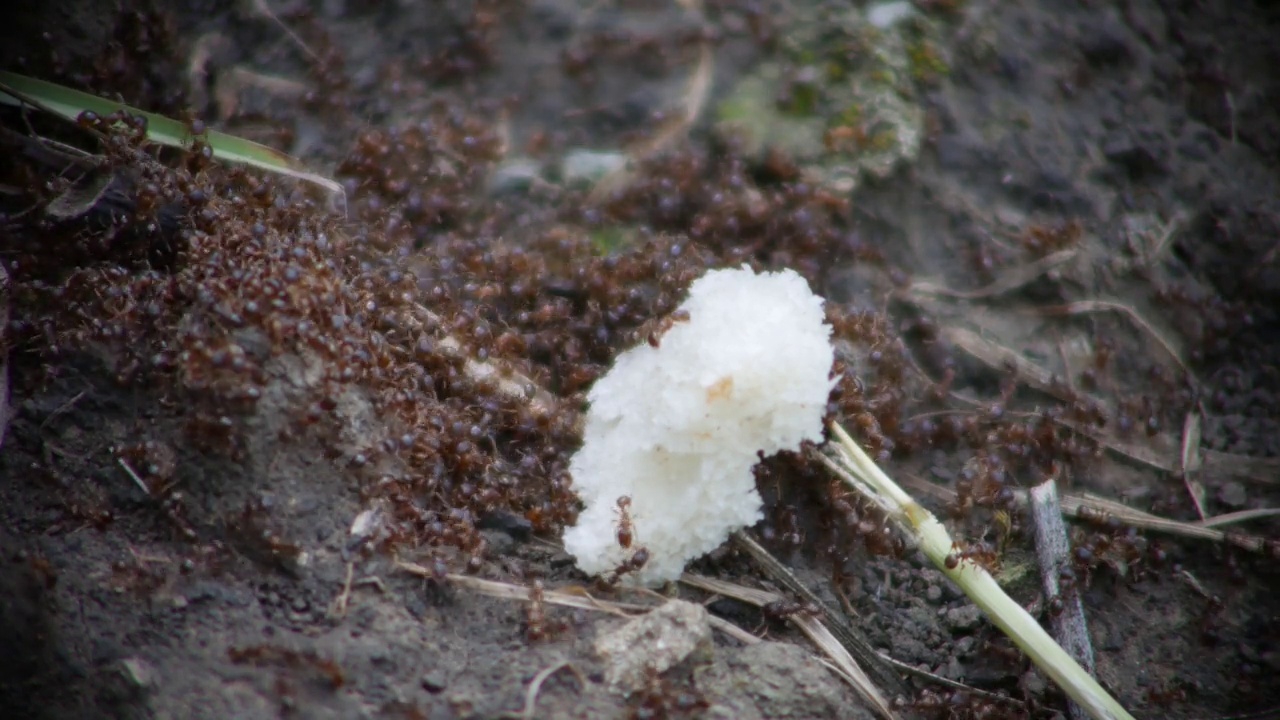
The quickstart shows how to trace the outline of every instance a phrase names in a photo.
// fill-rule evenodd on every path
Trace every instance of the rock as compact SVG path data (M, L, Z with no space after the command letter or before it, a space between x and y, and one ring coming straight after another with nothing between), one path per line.
M951 631L955 633L969 632L975 629L981 621L981 612L976 605L967 605L946 611L945 620L946 624Z
M1048 688L1047 681L1035 670L1030 670L1022 676L1020 683L1021 687L1026 694L1030 696L1037 697L1043 696Z
M141 658L135 656L120 659L112 664L109 671L102 675L102 696L115 703L130 703L140 701L156 688L158 680L157 672L153 665Z
M942 677L958 681L963 679L965 675L965 671L963 666L957 658L953 656L946 662L937 667L934 672L938 675Z
M931 603L938 603L942 597L942 589L937 585L931 585L927 587L925 594L926 600Z
M1246 504L1247 500L1246 490L1241 482L1231 481L1222 485L1218 492L1218 499L1224 504L1233 508L1241 508Z
M909 19L916 15L916 10L911 2L895 0L870 6L867 10L866 20L869 24L879 30L887 30L901 22Z
M663 672L677 665L696 652L711 653L711 630L707 610L701 604L672 600L655 610L632 620L621 627L598 638L595 644L595 652L605 661L604 678L613 691L629 694L643 688L651 672Z
M491 196L497 196L525 192L539 179L541 168L536 161L526 158L513 158L505 161L494 170L488 179L487 190Z
M423 689L430 693L435 694L442 692L447 686L447 681L443 672L437 669L425 672L422 676L420 682Z
M133 688L140 692L147 691L155 685L157 677L154 667L144 659L136 657L130 657L119 661L123 677L129 684Z
M810 651L800 646L774 642L763 642L744 648L711 666L696 671L696 684L716 711L707 717L731 717L741 720L768 718L777 720L824 717L837 717L849 720L868 720L875 716L854 693L821 664Z

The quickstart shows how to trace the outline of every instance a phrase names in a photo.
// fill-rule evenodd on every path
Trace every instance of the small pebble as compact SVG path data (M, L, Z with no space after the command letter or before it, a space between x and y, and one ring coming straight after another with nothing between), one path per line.
M938 603L942 597L942 589L936 585L930 585L926 590L925 596L929 603Z
M939 666L934 673L940 676L953 680L961 680L965 674L964 668L957 658L953 656L945 663Z
M438 670L433 670L425 672L421 679L421 686L428 692L433 694L441 692L446 688L447 684L444 674Z
M981 611L975 605L968 605L951 609L946 612L945 619L947 625L952 632L967 632L976 628L981 620Z
M1023 675L1021 679L1021 686L1026 694L1035 697L1042 696L1047 689L1047 685L1044 679L1039 673L1034 670L1030 670Z
M1234 481L1230 481L1221 486L1218 493L1218 498L1223 504L1233 508L1240 508L1246 505L1247 499L1246 491L1242 483Z
M629 160L625 154L614 152L600 152L580 149L571 151L564 158L561 170L562 178L566 185L584 184L589 185L596 183L604 177L625 168Z

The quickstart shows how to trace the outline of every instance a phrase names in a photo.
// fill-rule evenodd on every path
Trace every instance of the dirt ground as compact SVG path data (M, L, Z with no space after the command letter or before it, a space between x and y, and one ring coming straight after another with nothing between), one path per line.
M148 175L122 186L115 216L100 197L70 217L47 218L60 171L17 152L5 161L0 251L10 278L8 344L12 415L0 456L0 714L7 718L518 718L538 671L570 662L542 684L533 717L873 717L796 632L737 602L672 588L767 641L749 645L719 634L711 657L673 669L631 698L609 692L591 643L620 620L587 610L546 609L555 630L532 639L528 607L402 572L393 557L517 584L587 585L555 541L573 506L563 475L586 387L706 266L796 267L837 310L843 362L867 381L841 383L832 407L885 463L965 536L999 545L1001 577L1015 598L1043 615L1026 517L997 493L1058 476L1063 494L1091 494L1185 523L1280 505L1280 9L1266 3L917 1L881 3L633 0L375 1L157 4L48 1L6 19L0 65L181 118L190 109L210 126L277 147L345 185L346 206L328 207L287 180L259 208L253 176L184 187L162 172L156 214L140 221ZM1074 521L1073 541L1099 558L1077 566L1100 681L1138 718L1280 718L1280 520L1260 511L1225 525L1226 541ZM846 606L873 645L901 662L1020 702L987 704L914 676L899 706L906 717L1054 717L1066 702L942 577L913 552L888 551L830 510L835 491L817 466L787 457L759 471L768 517L755 532L825 600ZM232 322L217 292L245 298L257 246L200 243L237 233L274 241L318 298L307 313L337 307L428 308L423 330L402 346L391 329L369 344L418 367L351 361L343 329ZM530 382L527 404L477 380L443 339L457 335L471 357L508 363ZM746 559L726 549L694 565L697 572L767 587ZM251 403L218 383L244 357L256 370ZM368 538L351 529L366 509L391 520ZM956 492L979 494L976 510L952 513ZM209 349L228 336L247 349L220 358ZM423 438L404 430L417 416L434 418ZM394 392L421 383L432 406ZM302 420L317 402L336 422ZM15 113L3 121L10 134L29 130ZM373 276L412 293L375 290Z

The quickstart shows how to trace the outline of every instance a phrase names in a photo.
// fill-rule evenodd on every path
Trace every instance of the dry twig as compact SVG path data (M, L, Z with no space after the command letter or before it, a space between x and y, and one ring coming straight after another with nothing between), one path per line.
M1055 639L1090 675L1095 673L1094 658L1082 604L1077 591L1063 592L1059 584L1059 570L1068 565L1070 556L1070 544L1062 517L1056 486L1056 480L1052 478L1029 490L1031 515L1033 519L1036 553L1040 568L1043 592L1052 606L1060 605L1058 612L1050 612L1050 624ZM1082 708L1073 702L1068 706L1072 717L1078 720L1083 720L1089 716Z
M587 589L580 586L572 586L565 590L543 590L543 602L553 605L603 612L625 618L652 610L656 606L633 603L625 603L594 598ZM528 587L520 585L456 574L447 574L444 579L452 585L501 599L530 602L532 598ZM710 621L713 628L735 639L748 644L758 642L758 638L719 617L711 616ZM435 578L434 574L428 569L416 563L397 560L395 565L408 573L425 578Z
M1132 508L1116 501L1086 493L1079 495L1068 494L1060 496L1060 505L1064 514L1075 519L1088 520L1109 516L1124 525L1174 536L1225 543L1250 552L1267 554L1280 560L1280 541L1244 533L1222 531L1215 528L1228 524L1280 514L1280 509L1259 509L1213 517L1199 522L1184 522L1166 518ZM907 481L914 489L944 501L955 500L954 491L906 474ZM1023 507L1030 501L1026 491L1015 490L1015 498Z
M1188 413L1184 421L1180 457L1181 476L1184 484L1194 504L1198 516L1202 521L1206 516L1204 511L1205 497L1205 491L1202 483L1192 477L1202 464L1202 458L1200 453L1201 433L1201 415L1194 411Z

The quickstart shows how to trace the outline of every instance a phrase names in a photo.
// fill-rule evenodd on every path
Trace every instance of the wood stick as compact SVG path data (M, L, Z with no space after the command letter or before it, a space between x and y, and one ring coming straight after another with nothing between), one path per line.
M1061 612L1049 612L1051 630L1058 643L1091 675L1095 675L1095 663L1080 595L1073 587L1064 592L1059 585L1059 570L1070 563L1070 543L1066 529L1054 479L1050 479L1030 490L1030 508L1034 523L1036 553L1041 572L1042 586L1047 602L1056 606L1056 601L1061 603ZM1069 707L1070 716L1076 720L1086 720L1090 715L1073 701Z

